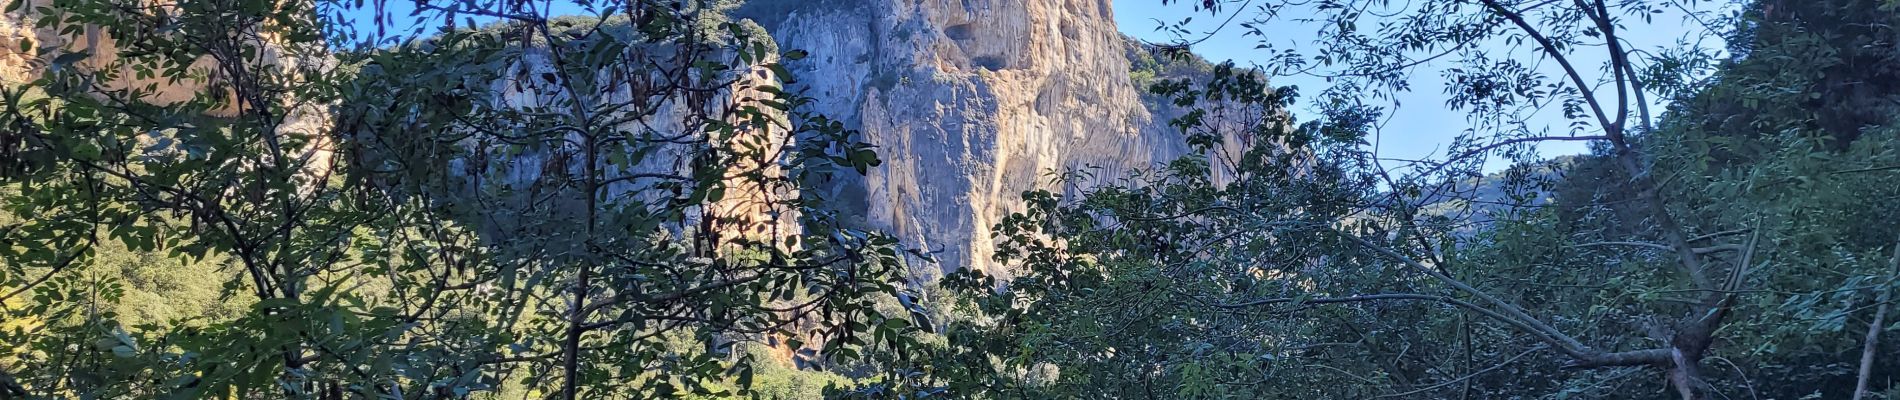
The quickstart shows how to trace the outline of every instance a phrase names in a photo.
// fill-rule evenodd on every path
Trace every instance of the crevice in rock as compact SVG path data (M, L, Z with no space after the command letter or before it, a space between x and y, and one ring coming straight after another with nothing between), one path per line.
M973 38L973 29L972 24L967 23L950 26L943 29L944 34L952 40L961 41L969 40Z
M986 56L979 56L972 59L973 64L981 68L991 71L995 71L1008 68L1007 60L1000 56L990 55Z

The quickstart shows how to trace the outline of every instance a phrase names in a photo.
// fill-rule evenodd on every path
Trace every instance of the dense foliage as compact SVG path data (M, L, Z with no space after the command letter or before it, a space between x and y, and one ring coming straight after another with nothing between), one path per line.
M1130 45L1133 83L1178 112L1171 124L1199 154L1103 180L1086 170L1056 172L1049 186L1084 190L1024 192L1027 205L994 228L996 261L1012 269L1009 281L963 270L936 282L905 282L904 245L855 221L856 199L823 198L810 184L877 168L875 149L842 123L808 111L815 100L780 89L805 50L779 49L761 24L733 16L772 16L863 6L858 1L520 2L420 2L409 16L356 2L74 0L13 8L63 40L25 44L40 66L35 81L7 84L0 119L0 399L23 398L1516 398L1900 398L1892 305L1900 267L1900 3L1873 0L1753 1L1711 11L1700 1L1203 1L1172 5L1212 13L1224 28L1261 36L1267 65L1210 64L1189 54L1203 30L1184 22L1167 27L1181 42ZM1368 143L1406 130L1381 123L1418 79L1445 79L1445 112L1466 114L1466 133L1439 158L1393 162ZM1628 47L1648 25L1698 23L1727 46ZM1313 48L1278 49L1264 27L1289 18L1314 21ZM1267 80L1296 73L1328 77L1333 84L1303 102ZM1529 144L1585 140L1591 154L1541 161ZM1535 125L1538 114L1561 113L1560 134ZM111 53L80 45L103 37L118 46Z
M999 225L999 259L1022 272L1006 284L969 272L946 281L964 294L972 320L949 331L951 345L910 385L1035 398L1557 397L1828 398L1892 396L1894 347L1879 335L1897 325L1887 313L1900 264L1899 197L1900 131L1894 123L1896 92L1884 89L1896 55L1893 4L1873 2L1758 2L1733 15L1691 12L1685 19L1732 27L1725 61L1708 48L1628 49L1618 35L1636 35L1662 7L1694 6L1694 2L1516 2L1481 0L1393 6L1382 2L1270 3L1257 9L1223 10L1224 1L1196 5L1215 13L1259 13L1237 25L1255 35L1284 12L1322 21L1317 52L1271 49L1275 61L1256 70L1270 74L1321 74L1337 81L1318 96L1314 123L1218 128L1189 117L1176 122L1188 135L1225 129L1270 138L1284 146L1257 145L1241 163L1191 157L1123 182L1103 182L1078 197L1030 192L1031 208ZM1404 134L1382 126L1380 100L1410 89L1416 64L1441 57L1449 61L1446 107L1470 114L1471 129L1449 155L1394 167L1362 145L1377 134ZM1243 73L1223 74L1192 85L1164 81L1153 89L1189 104L1230 101L1254 88ZM1594 155L1534 163L1524 144L1560 140L1596 142ZM1546 106L1563 109L1571 134L1546 134L1528 118ZM1471 179L1494 153L1523 163L1486 179ZM1523 44L1517 47L1471 45L1492 41Z
M6 105L4 273L7 331L0 338L0 374L8 397L144 398L148 397L361 398L461 397L476 394L578 398L745 394L753 389L760 362L782 362L751 348L773 342L811 366L851 362L865 345L906 345L914 328L907 310L874 307L897 292L898 248L887 236L841 227L819 198L798 190L811 174L861 173L879 161L840 124L802 111L810 100L777 89L784 59L757 28L723 17L724 5L583 8L599 19L553 18L533 5L419 4L418 17L455 26L438 35L387 37L349 24L342 13L383 12L342 3L188 2L130 9L115 1L75 1L29 11L66 41L35 49L48 63L37 80L8 88ZM125 307L201 302L206 281L218 300L181 313L117 311ZM165 270L199 275L167 282L185 289L152 288ZM119 51L101 54L75 44L105 38ZM341 53L325 42L373 44ZM144 291L179 297L164 301L127 294ZM484 17L486 29L456 15Z

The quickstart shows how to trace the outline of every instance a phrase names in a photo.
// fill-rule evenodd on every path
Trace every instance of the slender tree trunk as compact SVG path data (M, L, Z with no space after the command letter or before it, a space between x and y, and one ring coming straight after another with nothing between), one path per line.
M597 146L590 134L585 138L586 162L584 185L586 229L585 253L586 257L581 266L574 289L574 299L567 334L564 340L563 349L565 356L563 360L563 370L565 374L562 391L565 400L578 400L578 390L580 341L585 330L587 298L591 290L592 271L596 266L597 258L595 252L596 198L600 185L598 175L596 154Z
M574 299L567 333L562 346L563 352L563 365L564 379L562 385L562 399L571 400L578 399L579 342L583 332L581 326L585 323L583 310L586 306L585 301L589 286L591 268L585 267L580 270L574 291Z
M1852 400L1862 400L1869 392L1868 388L1874 360L1878 347L1878 338L1885 326L1885 316L1889 308L1892 291L1886 290L1880 293L1876 300L1879 304L1866 334L1860 361L1856 387ZM1890 269L1900 274L1900 243L1896 243L1893 257L1890 262Z
M1474 361L1473 354L1475 350L1473 346L1471 335L1471 322L1469 316L1464 314L1460 314L1461 326L1462 324L1461 332L1465 355L1464 375L1468 376L1473 373L1473 365ZM1468 400L1472 398L1473 385L1474 379L1466 379L1463 385L1463 389L1460 398L1462 400Z
M1860 361L1856 388L1852 399L1857 400L1864 399L1868 392L1868 385L1871 375L1871 371L1878 345L1878 337L1884 326L1884 317L1889 307L1887 303L1889 297L1887 293L1883 293L1879 298L1881 304L1877 307L1877 311L1867 332Z

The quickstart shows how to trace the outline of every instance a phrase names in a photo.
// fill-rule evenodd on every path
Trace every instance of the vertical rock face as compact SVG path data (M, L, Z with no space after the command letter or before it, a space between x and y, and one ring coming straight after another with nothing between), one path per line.
M789 136L761 131L728 117L720 110L757 105L740 99L770 98L752 88L778 81L767 68L753 67L733 72L733 85L715 93L682 90L653 93L641 88L659 87L669 77L649 71L603 70L593 75L559 75L566 79L593 79L595 86L609 90L576 94L540 76L556 76L554 57L544 47L528 50L523 60L507 67L489 85L489 107L514 110L563 109L573 100L590 112L607 112L603 120L625 121L612 129L622 132L700 133L708 120L724 120L740 126L738 134L725 140L727 146L778 149L788 145ZM562 146L558 148L529 147L526 153L503 157L473 157L486 162L475 166L468 158L454 160L450 169L469 176L486 176L487 180L473 179L456 183L469 185L457 196L477 196L481 187L522 192L561 191L586 171L578 149ZM624 141L597 147L601 152L627 154L646 151L639 161L625 161L622 166L603 160L598 167L610 182L602 190L610 201L637 204L658 204L675 195L664 188L664 180L620 179L611 178L647 174L693 176L694 158L705 146L681 142L628 144ZM796 230L796 214L784 208L781 200L798 196L791 188L770 186L736 176L724 180L731 193L686 218L694 223L709 218L721 235L756 238ZM477 211L482 214L505 213L511 217L494 227L503 231L524 229L530 225L546 225L546 220L565 220L564 229L587 225L578 209L583 198L569 198L570 206L547 210L528 203L512 203L528 199L517 196L494 196L505 205ZM731 171L757 170L763 176L781 178L784 170L767 159L734 158ZM632 50L625 56L662 65L679 60L659 51ZM460 144L480 153L502 153L510 146L467 139ZM771 120L784 121L783 113L768 110ZM576 133L566 136L573 144L586 141ZM651 103L651 108L618 106ZM560 176L554 185L546 176Z
M840 183L832 195L846 212L859 213L870 227L892 232L906 243L936 252L940 269L978 268L1003 277L1010 274L991 260L993 245L990 228L1007 214L1021 209L1021 192L1038 188L1074 191L1075 187L1051 187L1050 173L1092 167L1095 181L1113 181L1131 168L1149 167L1189 153L1180 135L1167 125L1167 117L1180 111L1147 107L1130 77L1129 44L1115 27L1109 0L750 0L736 13L763 23L782 49L808 50L812 56L790 65L800 80L789 86L817 99L816 110L862 131L885 162L862 178ZM25 15L11 14L0 20L0 43L14 49L23 38L42 45L55 40L44 30L31 27ZM18 83L43 62L22 54L0 51L0 78ZM161 91L160 95L192 95L191 86ZM520 163L545 161L529 157Z
M1117 32L1108 0L828 0L809 7L792 7L781 15L759 15L782 48L808 50L813 55L794 69L807 95L820 99L820 112L854 123L879 150L885 164L840 194L846 197L863 196L862 213L871 226L888 230L910 243L936 251L943 270L971 267L1006 276L1007 271L992 264L991 226L1009 213L1020 209L1022 191L1050 185L1049 172L1098 166L1097 180L1113 179L1127 169L1173 160L1188 151L1178 136L1144 106L1130 78L1126 40Z

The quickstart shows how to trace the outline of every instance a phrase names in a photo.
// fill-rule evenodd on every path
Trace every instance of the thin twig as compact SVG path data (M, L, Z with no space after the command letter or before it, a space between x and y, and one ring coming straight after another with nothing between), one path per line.
M1479 370L1458 378L1450 380L1422 388L1406 392L1383 395L1374 397L1379 398L1405 397L1426 392L1455 384L1472 379L1477 376L1503 368L1532 353L1545 349L1545 345L1537 345L1530 349L1516 355L1491 367Z

